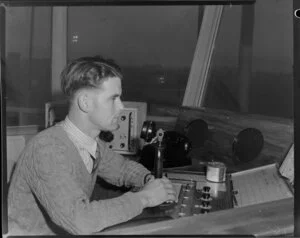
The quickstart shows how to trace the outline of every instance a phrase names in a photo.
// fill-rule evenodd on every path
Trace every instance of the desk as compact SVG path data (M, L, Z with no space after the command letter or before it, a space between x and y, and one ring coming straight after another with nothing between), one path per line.
M100 235L142 235L146 234L157 235L243 235L266 236L279 236L292 234L294 230L294 219L293 215L294 209L294 198L287 198L287 199L254 205L233 209L229 209L206 214L202 216L196 216L188 217L172 220L163 221L131 227L116 229L105 232L97 233Z
M184 217L179 219L159 220L156 222L127 227L121 227L97 233L101 235L169 235L236 235L271 236L280 236L293 234L294 228L294 198L283 198L285 199L242 207L217 211L199 216ZM183 107L178 110L177 108L156 107L156 113L165 116L172 116L177 117L175 132L183 133L186 126L193 120L201 118L207 122L210 127L211 137L216 141L217 149L222 155L231 153L233 138L243 129L251 127L259 129L264 135L265 142L263 151L256 159L248 163L235 165L229 159L227 162L228 172L235 172L244 170L254 168L276 162L281 162L290 146L293 142L293 121L256 115L250 115L205 108L200 109ZM201 169L204 167L192 160L193 166L182 169L192 171ZM194 159L199 157L197 151L194 151Z
M177 219L173 219L161 213L157 217L154 213L149 215L149 210L148 213L148 220L147 217L147 211L145 211L138 217L128 222L111 227L98 234L104 235L109 234L140 235L144 234L159 235L218 235L247 235L260 236L289 235L293 233L294 227L294 219L293 215L294 203L294 197L290 197L274 201L261 203L243 207L232 208L227 206L221 210L219 209L212 209L213 211L206 214L199 214L195 216L177 217Z

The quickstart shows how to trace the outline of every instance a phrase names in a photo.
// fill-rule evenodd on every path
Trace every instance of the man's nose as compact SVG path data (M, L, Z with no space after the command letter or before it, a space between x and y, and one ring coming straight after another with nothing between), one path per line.
M118 108L120 111L124 109L124 105L121 99L119 99Z

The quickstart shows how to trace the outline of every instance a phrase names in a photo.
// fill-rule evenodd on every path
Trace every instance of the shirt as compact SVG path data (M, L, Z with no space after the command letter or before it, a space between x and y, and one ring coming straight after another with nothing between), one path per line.
M77 126L66 116L65 120L62 122L62 126L65 131L66 131L68 136L70 139L74 144L78 150L79 153L89 173L91 173L93 168L94 162L95 161L91 158L91 154L94 158L96 157L97 141L84 133Z

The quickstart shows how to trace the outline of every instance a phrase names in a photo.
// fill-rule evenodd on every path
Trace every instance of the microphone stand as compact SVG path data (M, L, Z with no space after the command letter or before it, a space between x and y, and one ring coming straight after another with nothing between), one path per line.
M163 141L164 133L165 132L161 129L159 129L156 134L157 139L157 143L155 146L155 153L154 170L154 174L155 178L162 178L163 173L163 169L164 153L165 145Z

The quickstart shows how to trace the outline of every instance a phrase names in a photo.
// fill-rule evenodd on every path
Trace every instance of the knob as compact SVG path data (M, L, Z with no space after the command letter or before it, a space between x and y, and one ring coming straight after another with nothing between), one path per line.
M204 186L203 189L204 194L205 193L209 193L210 191L210 187L208 186Z
M201 212L202 214L210 212L209 211L209 209L201 209Z
M210 194L204 193L201 195L201 199L204 200L210 200Z
M120 145L121 148L124 148L125 146L124 142L123 144L122 142Z
M202 201L202 203L201 204L203 208L208 208L209 206L209 202L207 201Z
M121 121L122 121L126 120L126 116L122 115L124 116L121 116Z

